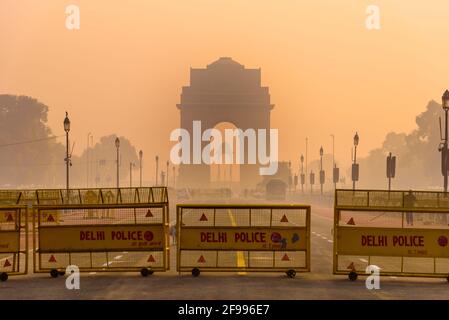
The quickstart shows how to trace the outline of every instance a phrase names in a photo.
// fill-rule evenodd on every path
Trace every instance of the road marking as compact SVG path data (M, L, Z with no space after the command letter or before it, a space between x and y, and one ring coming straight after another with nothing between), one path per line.
M95 273L97 272L91 272L88 274L93 275L97 274Z
M397 279L397 277L395 276L390 276L391 279Z
M242 251L237 251L237 267L241 268L239 267L245 268L246 266L244 256ZM228 209L228 214L230 218L232 226L236 228L237 224L232 213L230 209ZM239 275L243 275L248 274L245 272L238 272Z
M113 258L117 260L122 258L124 256L121 255L119 255Z
M360 258L359 259L359 260L365 263L368 263L368 260Z
M327 240L329 243L333 243L333 240Z

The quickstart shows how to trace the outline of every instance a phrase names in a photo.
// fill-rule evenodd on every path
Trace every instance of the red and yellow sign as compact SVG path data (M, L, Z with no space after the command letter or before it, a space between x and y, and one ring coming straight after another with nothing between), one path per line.
M434 257L449 258L449 229L414 229L392 228L367 228L339 227L338 232L338 254L343 255L391 256L428 257Z
M291 228L273 228L257 227L253 228L229 227L210 228L204 227L182 227L180 249L189 250L193 250L197 249L204 250L274 250L294 250L298 251L307 249L307 235L305 227Z
M1 231L0 234L0 253L9 253L18 252L20 247L20 232L18 231Z
M162 225L151 226L147 225L131 225L127 226L119 225L108 225L106 226L62 226L54 227L40 226L39 248L41 252L45 252L88 251L128 250L144 249L163 249L165 233Z

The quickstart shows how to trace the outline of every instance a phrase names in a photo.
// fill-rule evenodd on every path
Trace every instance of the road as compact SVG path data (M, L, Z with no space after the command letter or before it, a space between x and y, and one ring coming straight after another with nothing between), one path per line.
M0 283L0 299L196 299L345 299L449 299L449 285L445 279L381 277L380 290L368 290L365 286L365 277L360 277L356 282L350 282L346 276L332 276L332 209L314 207L312 211L311 258L312 272L297 274L296 278L291 279L282 273L203 273L197 278L193 278L189 272L178 276L175 264L175 247L171 247L171 270L164 273L157 273L146 278L141 277L139 273L98 273L94 274L82 273L80 290L67 290L65 286L65 277L51 278L46 274L31 274L24 276L11 277L7 282ZM124 259L120 256L117 260Z

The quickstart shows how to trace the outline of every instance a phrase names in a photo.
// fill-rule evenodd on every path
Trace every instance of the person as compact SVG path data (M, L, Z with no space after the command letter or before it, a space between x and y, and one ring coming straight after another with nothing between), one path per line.
M170 228L170 234L172 238L172 244L175 245L176 245L176 225L172 225Z
M414 207L416 201L416 197L413 194L412 190L409 190L407 194L404 195L404 206L405 208L409 208ZM413 212L409 211L407 211L406 214L406 221L408 226L413 226Z

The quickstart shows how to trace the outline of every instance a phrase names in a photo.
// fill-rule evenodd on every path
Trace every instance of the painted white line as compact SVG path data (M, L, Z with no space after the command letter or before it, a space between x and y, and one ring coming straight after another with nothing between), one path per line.
M97 272L91 272L88 274L93 275L97 274L95 273Z
M327 240L329 243L333 243L333 240Z
M113 258L117 260L122 258L124 256L121 255L119 255Z
M368 263L368 260L360 258L359 260L362 262L367 263Z
M391 279L397 279L397 277L395 276L390 276Z

